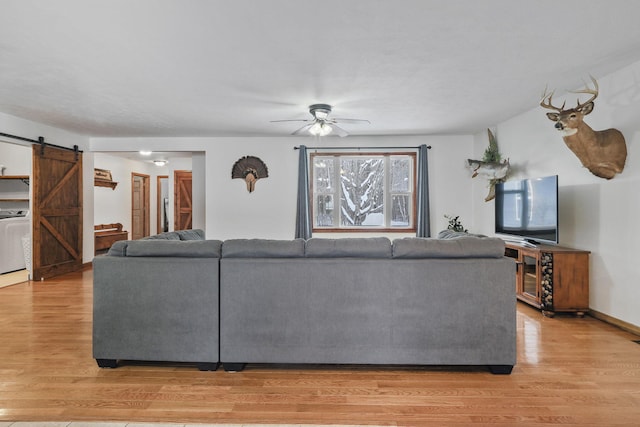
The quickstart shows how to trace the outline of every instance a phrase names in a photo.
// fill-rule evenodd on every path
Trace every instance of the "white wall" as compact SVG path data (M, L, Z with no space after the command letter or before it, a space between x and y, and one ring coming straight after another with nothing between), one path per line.
M598 79L600 94L595 103L595 110L584 119L595 131L612 127L621 130L627 140L628 155L624 172L609 181L593 176L565 145L559 133L545 115L546 111L534 100L532 110L497 125L496 136L502 156L509 158L513 169L512 179L559 174L560 245L591 251L590 284L590 308L640 327L640 271L636 266L640 233L640 199L639 195L640 179L640 123L637 119L640 115L640 62ZM485 203L486 189L478 182L473 182L474 211L474 228L486 234L493 234L493 202ZM488 143L485 131L474 136L475 156L481 156ZM577 94L562 94L559 87L554 101L560 106L566 96L567 105L575 105Z
M31 175L32 164L31 157L32 152L30 146L16 144L15 141L10 141L7 137L6 142L0 136L0 169L4 166L4 175Z
M262 238L285 239L293 238L295 233L295 223L298 153L293 147L303 144L310 146L416 146L424 143L433 147L429 153L430 173L432 234L448 226L443 214L456 214L470 222L472 217L472 197L464 162L470 156L474 139L470 136L386 136L382 137L369 137L325 138L321 140L305 137L263 138L165 138L161 139L141 138L95 138L91 140L91 151L128 151L151 147L158 151L182 151L204 152L205 174L205 229L208 238L222 239L237 238ZM253 155L262 159L268 167L270 177L258 180L255 192L249 193L243 180L230 178L232 166L238 159L247 155ZM199 160L194 162L194 168L199 164ZM194 180L199 176L194 170Z
M193 153L191 161L192 161L192 226L193 229L206 229L206 173L206 155L203 151L197 153Z

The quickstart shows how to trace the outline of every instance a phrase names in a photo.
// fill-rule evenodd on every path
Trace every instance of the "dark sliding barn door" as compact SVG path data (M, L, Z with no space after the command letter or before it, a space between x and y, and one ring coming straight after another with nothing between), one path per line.
M82 153L48 146L33 145L33 169L32 173L33 191L32 209L33 237L33 252L32 256L33 268L33 280L52 277L60 274L78 270L82 267L83 212L82 183Z
M192 228L192 171L174 171L174 206L175 210L174 215L174 230L186 230Z

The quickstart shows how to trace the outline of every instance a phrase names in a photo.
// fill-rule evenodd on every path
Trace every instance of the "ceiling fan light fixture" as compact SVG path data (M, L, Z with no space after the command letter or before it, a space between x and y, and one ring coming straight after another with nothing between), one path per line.
M320 136L325 136L331 133L333 129L329 124L325 123L323 123L321 127Z
M317 121L310 127L308 131L311 135L318 136L325 136L332 132L332 130L333 130L331 126L325 122L318 120L320 121Z
M310 134L315 136L320 134L321 130L322 130L322 126L321 122L317 121L309 128L308 132L310 133Z

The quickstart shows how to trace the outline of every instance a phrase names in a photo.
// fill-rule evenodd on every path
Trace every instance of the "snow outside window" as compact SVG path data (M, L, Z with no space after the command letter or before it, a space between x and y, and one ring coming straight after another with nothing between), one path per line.
M346 153L344 154L312 154L311 159L312 169L313 225L314 231L320 231L341 229L365 231L377 230L415 231L414 217L415 197L415 167L416 157L414 153L372 154Z

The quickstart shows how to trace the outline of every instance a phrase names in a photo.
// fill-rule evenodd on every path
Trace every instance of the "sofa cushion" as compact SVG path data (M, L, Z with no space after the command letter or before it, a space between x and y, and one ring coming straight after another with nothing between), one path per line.
M192 229L188 230L179 230L174 232L177 233L180 240L205 240L205 234L203 230L199 229Z
M304 247L305 243L304 239L284 240L254 239L231 239L223 242L222 249L222 258L281 258L304 257Z
M218 240L197 240L177 241L157 239L139 240L128 241L125 250L125 257L181 257L204 258L220 258L220 250L222 242Z
M465 236L452 239L412 238L395 239L393 243L393 258L419 259L420 258L500 258L504 256L504 241L498 238Z
M109 249L107 253L108 256L122 256L120 257L126 256L126 249L130 241L128 240L121 240L113 243L111 247Z
M313 257L322 258L356 257L363 258L391 258L392 252L391 241L385 237L373 237L369 238L339 238L335 239L313 238L309 239L306 243L305 256L309 258Z
M158 234L144 237L138 240L180 240L180 237L178 233L174 231L170 232L165 232Z

